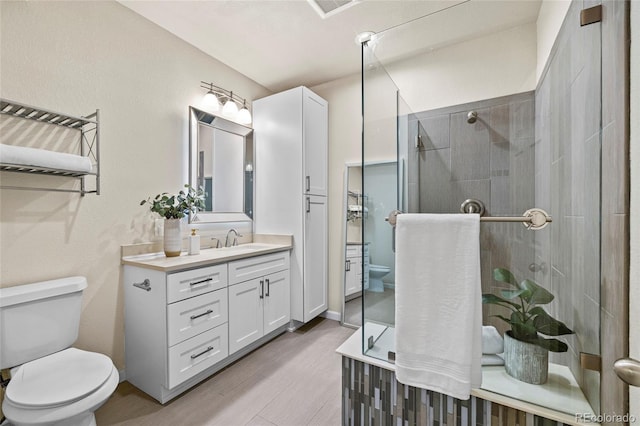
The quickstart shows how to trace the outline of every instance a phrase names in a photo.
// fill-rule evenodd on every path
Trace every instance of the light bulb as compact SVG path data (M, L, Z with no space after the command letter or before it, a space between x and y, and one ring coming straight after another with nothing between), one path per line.
M251 114L247 108L246 107L246 100L243 106L243 107L238 113L237 117L237 121L241 124L249 124L252 122L252 118Z
M206 108L211 111L218 111L220 107L220 103L216 95L211 91L210 91L205 94L205 95L203 99L203 103Z
M233 100L233 92L230 92L228 99L224 105L222 111L224 115L229 117L234 118L236 117L238 113L238 109L237 105Z

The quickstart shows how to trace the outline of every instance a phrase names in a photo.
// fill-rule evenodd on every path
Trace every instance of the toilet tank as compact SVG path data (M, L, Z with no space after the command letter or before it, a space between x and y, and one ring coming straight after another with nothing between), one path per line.
M4 288L0 288L0 369L13 367L70 347L77 340L82 303L82 292L87 286L86 278L78 276Z

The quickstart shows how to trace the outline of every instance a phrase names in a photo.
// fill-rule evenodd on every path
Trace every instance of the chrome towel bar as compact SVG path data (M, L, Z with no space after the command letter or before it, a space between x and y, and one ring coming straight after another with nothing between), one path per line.
M544 228L548 223L552 222L552 217L544 210L537 208L533 208L524 212L522 216L506 216L508 217L500 216L479 217L481 222L516 222L523 223L524 226L531 230L539 230ZM396 223L397 215L402 213L404 213L398 210L393 210L385 220L392 226L395 227Z

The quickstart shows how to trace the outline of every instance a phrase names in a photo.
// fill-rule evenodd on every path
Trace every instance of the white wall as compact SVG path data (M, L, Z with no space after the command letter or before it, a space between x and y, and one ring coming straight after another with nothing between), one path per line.
M329 254L329 311L341 312L344 271L344 247L345 237L342 230L344 217L343 210L343 203L344 173L345 163L356 163L361 161L361 108L360 75L358 74L310 88L329 102L329 164L328 176ZM353 54L359 54L357 50Z
M404 99L413 111L418 111L527 91L535 89L536 44L535 23L482 37L420 55L388 66L391 76L400 89ZM360 144L362 128L361 107L361 76L357 74L310 88L329 102L329 243L329 310L340 312L342 304L342 283L344 271L344 236L341 231L344 218L343 207L343 171L345 162L358 162L361 158L361 148ZM396 158L395 130L395 117L388 122L389 131L381 130L373 143L367 142L366 159L371 162ZM371 116L385 120L389 117L386 110L372 111ZM371 99L366 105L377 105ZM357 45L354 49L354 55L358 54ZM377 95L386 97L386 91ZM395 98L390 105L395 107Z
M631 112L630 116L631 182L630 231L631 238L630 269L630 299L629 314L630 334L629 341L631 357L640 360L640 3L631 1L631 57L630 62L631 68L630 72L631 80L630 108ZM640 423L640 387L630 387L630 412Z
M570 6L572 0L543 0L539 12L536 24L537 28L537 52L536 81L540 79L541 76L554 43Z
M20 2L1 2L1 97L79 116L99 108L101 115L102 196L23 191L0 190L1 286L7 286L72 275L87 275L89 286L84 295L80 335L76 346L110 355L119 369L124 367L123 300L121 285L120 245L153 240L153 215L139 201L163 191L178 191L187 180L188 105L199 105L203 92L199 87L201 80L212 81L251 100L270 94L266 89L158 27L116 2Z
M536 66L536 25L532 23L449 46L409 59L387 65L386 68L398 87L403 98L413 112L422 111L534 90L536 86L535 72Z

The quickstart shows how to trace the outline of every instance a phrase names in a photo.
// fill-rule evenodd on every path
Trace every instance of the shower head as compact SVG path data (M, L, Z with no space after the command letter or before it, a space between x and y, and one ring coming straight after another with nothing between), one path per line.
M476 111L470 111L467 115L467 122L471 124L476 122L477 118L478 115Z

